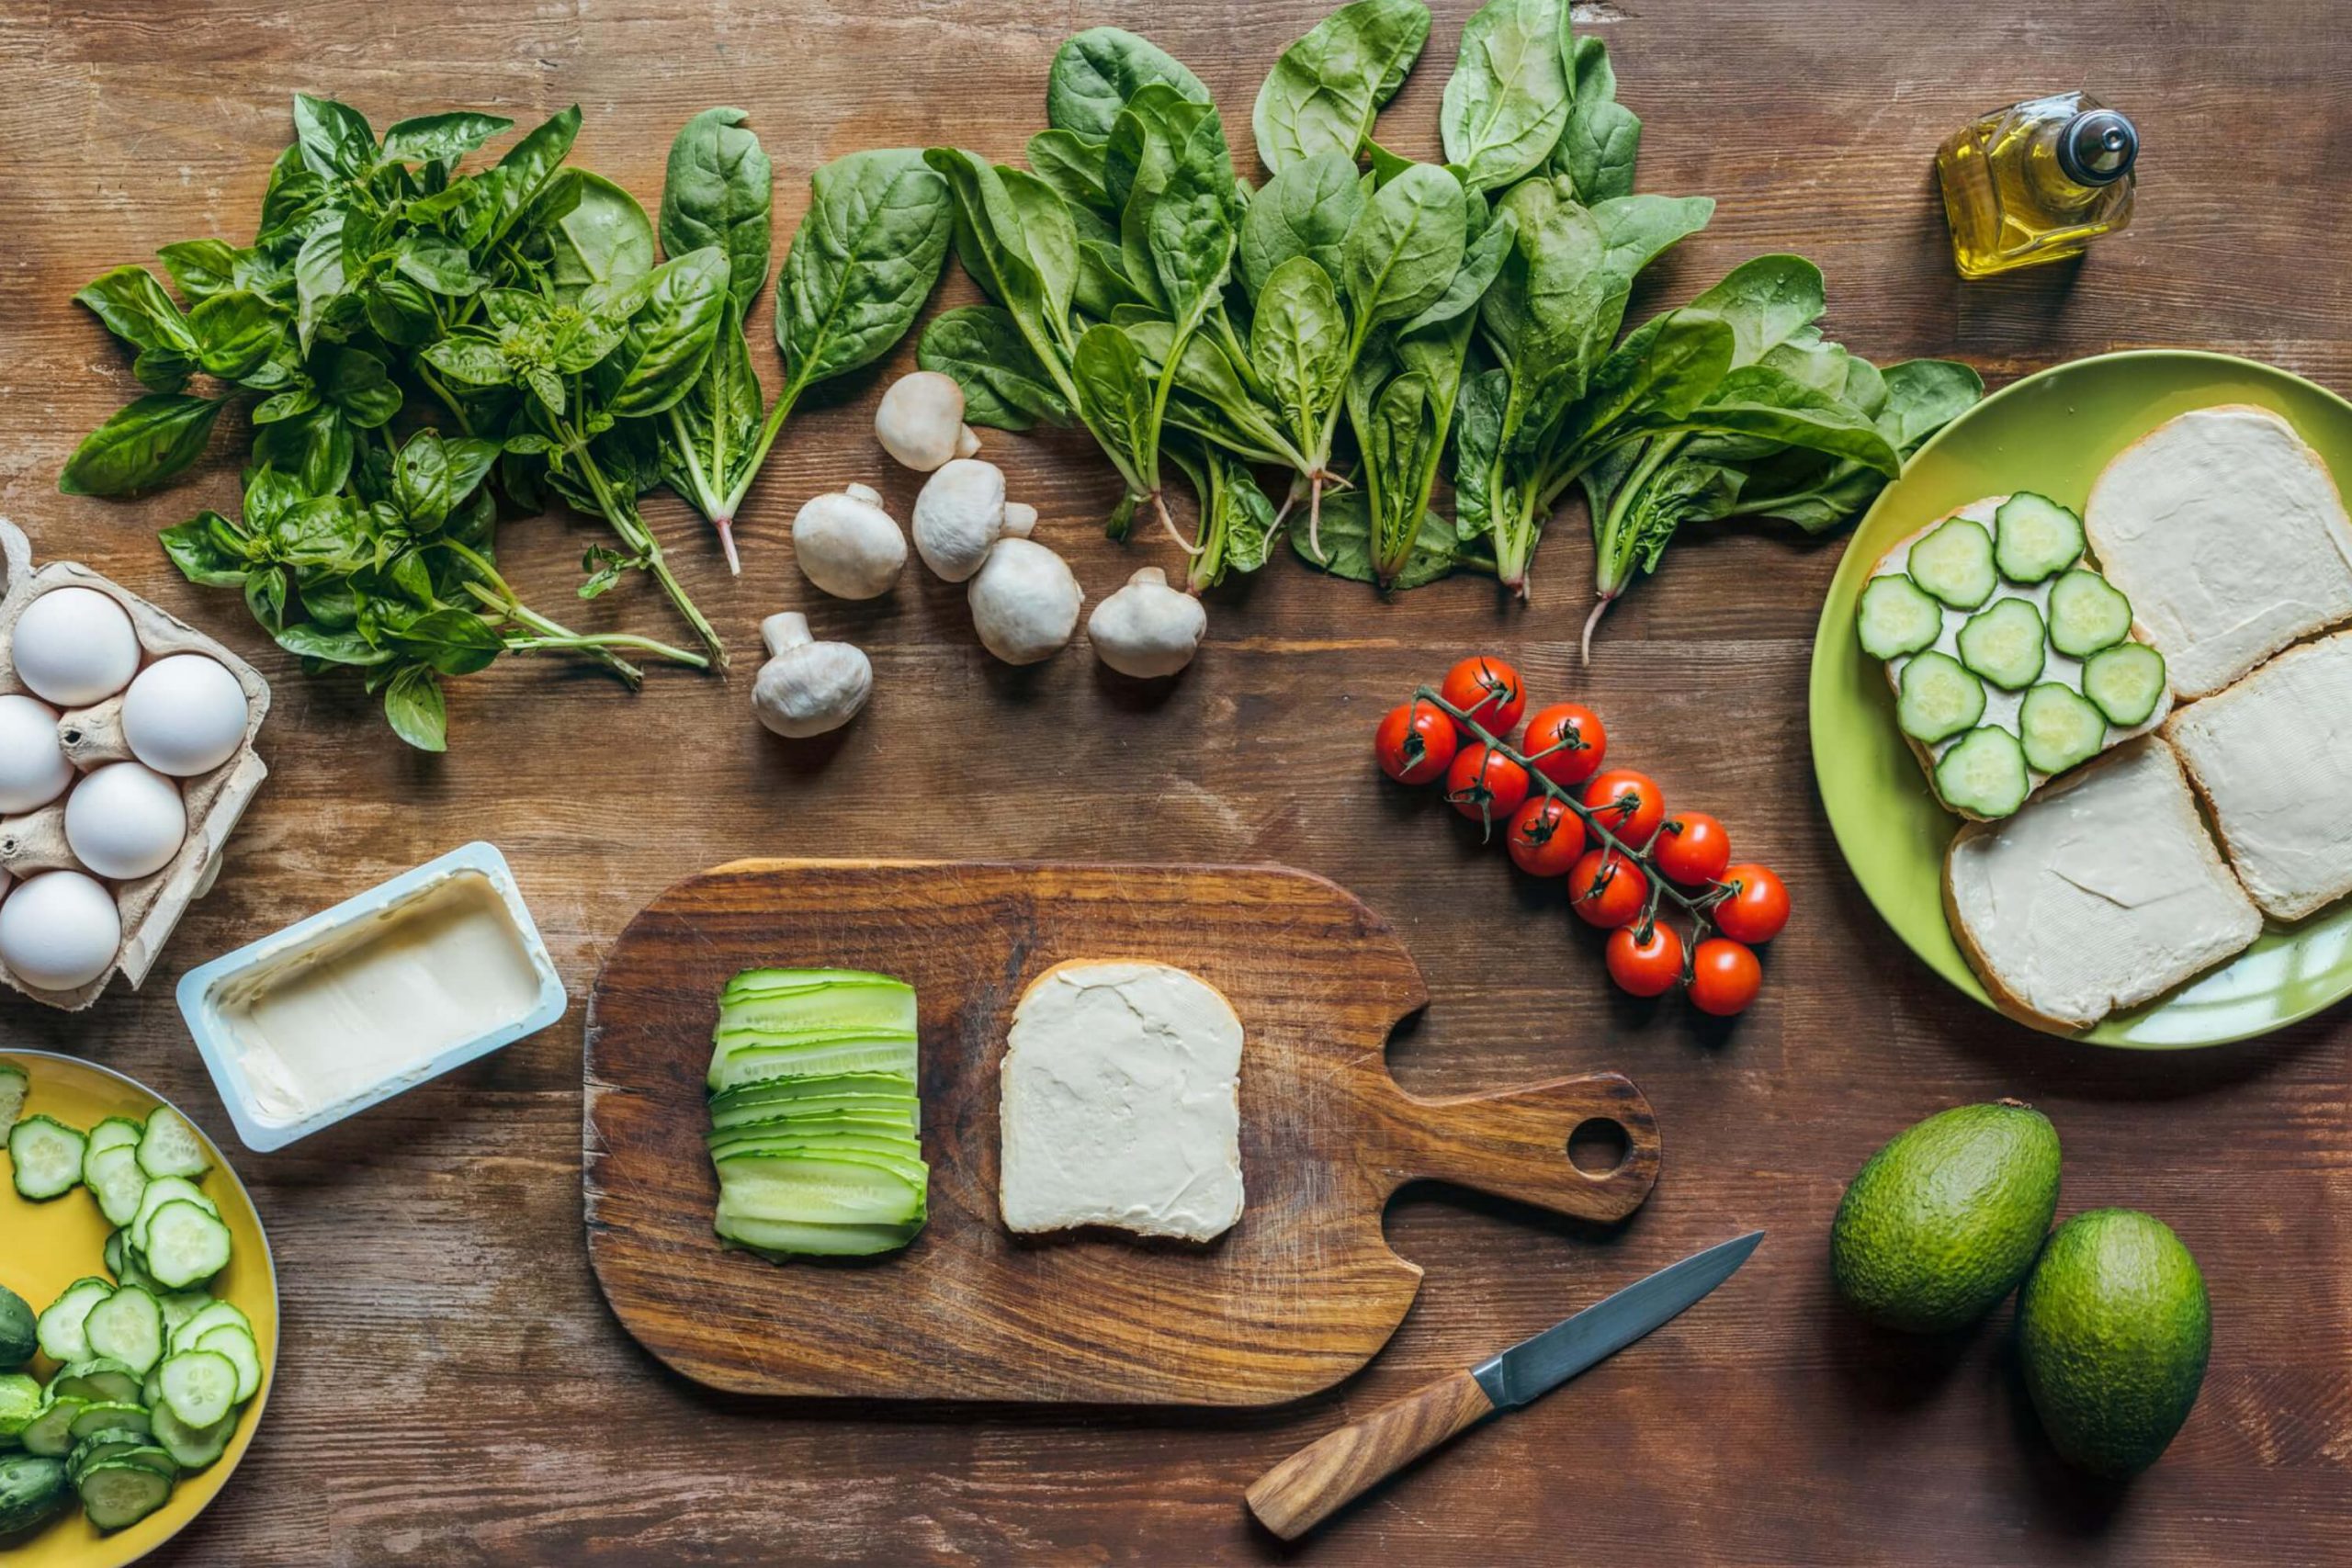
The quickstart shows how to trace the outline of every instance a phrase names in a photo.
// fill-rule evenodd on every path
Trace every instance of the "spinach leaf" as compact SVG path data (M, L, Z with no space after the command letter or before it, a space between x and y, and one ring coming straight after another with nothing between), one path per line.
M337 101L296 93L293 99L293 118L298 146L305 165L322 180L362 181L373 171L377 157L377 143L366 118L356 110Z
M1315 449L1325 415L1340 397L1347 372L1348 321L1330 277L1314 259L1301 254L1277 265L1259 293L1250 339L1250 358L1268 384L1295 439L1303 451Z
M1352 164L1368 139L1378 109L1394 96L1419 57L1430 28L1430 15L1423 0L1355 0L1329 16L1285 50L1261 85L1251 120L1261 158L1270 173L1278 174L1306 159L1335 152Z
M996 306L965 306L942 313L926 330L918 347L920 367L950 375L965 391L967 422L981 426L1013 431L1028 430L1037 423L1066 424L1073 416L1070 407L1029 347L1009 312Z
M651 287L644 308L633 318L621 345L606 362L618 372L617 385L606 406L616 419L632 419L662 412L684 397L710 355L729 299L728 257L713 245L665 262L650 275Z
M1373 326L1413 317L1442 299L1463 260L1466 232L1462 185L1446 169L1418 164L1375 192L1349 231L1342 253L1340 281L1354 312L1359 338Z
M603 177L577 170L568 170L560 177L570 198L568 210L556 220L548 235L552 254L550 274L558 299L573 300L591 285L621 286L649 275L654 267L655 242L653 227L640 206L628 193Z
M1168 84L1183 98L1201 103L1210 102L1210 92L1190 70L1145 39L1115 28L1099 27L1078 33L1065 41L1057 52L1048 74L1046 110L1048 125L1089 141L1105 141L1118 114L1139 89L1153 84Z
M1294 550L1306 562L1331 575L1367 583L1381 581L1373 565L1373 522L1367 500L1361 491L1347 491L1332 496L1325 503L1318 556L1309 539L1294 530L1290 536ZM1442 579L1465 562L1453 526L1433 512L1424 512L1405 564L1385 585L1389 592L1405 592Z
M1309 256L1334 280L1340 276L1343 245L1368 197L1364 183L1351 160L1336 152L1303 157L1276 175L1253 197L1240 224L1237 253L1238 266L1248 292L1255 299L1276 267L1295 256Z
M713 243L721 246L730 264L730 290L739 308L747 311L766 282L771 253L772 165L754 133L743 128L748 117L741 109L722 107L706 109L690 119L674 139L669 155L660 217L660 238L664 253L674 257Z
M1280 523L1273 507L1246 466L1216 446L1198 443L1172 443L1166 451L1184 473L1197 498L1200 519L1197 539L1190 568L1190 584L1196 592L1211 589L1231 573L1256 571L1267 560Z
M118 412L82 441L61 472L59 488L62 493L83 495L122 495L146 489L188 467L202 454L224 401L175 393L154 393L140 398Z
M786 258L778 287L777 334L796 385L804 386L868 365L901 339L936 281L951 234L954 212L948 184L912 149L856 152L820 168L813 177L811 205Z
M1446 85L1442 102L1441 133L1448 162L1461 170L1464 183L1476 191L1507 187L1544 164L1558 144L1570 117L1570 88L1561 44L1569 28L1566 0L1490 0L1464 28L1455 68Z
M1127 503L1148 498L1155 487L1149 481L1159 446L1159 422L1150 381L1135 342L1120 327L1105 323L1091 327L1080 338L1070 362L1079 412L1128 483Z
M1579 200L1589 204L1633 194L1641 126L1637 115L1615 100L1615 80L1605 43L1596 37L1574 38L1568 65L1572 86L1572 107L1564 130L1546 164L1551 172L1567 177Z
M1236 241L1231 207L1234 176L1220 125L1213 114L1204 117L1183 144L1144 219L1152 269L1181 333L1195 328L1217 301L1229 274Z
M1032 137L1025 152L1032 172L1055 188L1072 207L1090 210L1107 220L1116 217L1117 208L1111 200L1105 182L1103 142L1089 142L1070 131L1049 129Z

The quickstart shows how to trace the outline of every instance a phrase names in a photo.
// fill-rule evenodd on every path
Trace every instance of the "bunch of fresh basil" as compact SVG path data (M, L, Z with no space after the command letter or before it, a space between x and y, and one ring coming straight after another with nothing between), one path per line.
M311 670L358 667L403 739L430 750L447 744L441 676L471 673L504 652L573 651L638 682L628 650L701 667L725 662L718 637L680 585L639 509L639 497L666 480L714 522L734 558L728 525L795 400L812 384L870 362L904 336L942 268L951 220L945 185L911 152L859 153L817 171L813 208L781 272L776 332L787 363L784 392L765 408L742 324L769 272L769 164L735 109L712 109L688 122L673 152L659 231L627 191L564 162L581 121L575 107L532 130L487 168L460 166L511 121L465 111L402 121L378 136L347 105L298 95L294 143L274 166L251 245L200 239L164 247L163 264L190 305L185 311L143 267L116 268L76 296L138 354L133 371L150 390L85 439L60 478L69 493L121 494L153 486L196 461L222 407L249 398L254 434L243 517L208 513L164 533L167 554L193 581L241 588L257 622ZM618 543L589 551L582 597L600 594L634 570L658 580L704 645L699 653L627 635L580 636L522 604L495 568L493 479L515 505L536 512L549 491L610 525Z

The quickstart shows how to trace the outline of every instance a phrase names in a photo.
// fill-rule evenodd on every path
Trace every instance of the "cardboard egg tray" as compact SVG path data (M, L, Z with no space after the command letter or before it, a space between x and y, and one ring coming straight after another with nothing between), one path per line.
M141 667L170 653L195 652L215 659L233 674L245 693L249 712L245 736L231 759L210 773L180 781L188 824L187 840L166 867L141 879L107 883L116 898L124 936L112 965L87 985L70 992L45 991L27 985L0 962L0 980L40 1002L70 1011L87 1008L119 973L135 988L142 983L185 909L213 885L226 841L267 773L254 741L269 706L270 689L258 672L227 648L78 563L53 561L35 570L27 535L0 516L0 694L32 694L17 677L12 650L15 624L32 600L55 588L82 585L110 596L128 612L142 651ZM64 795L36 811L0 818L0 868L17 879L43 871L80 867L64 842ZM59 728L66 757L80 773L131 755L120 731L120 694L95 705L62 712Z

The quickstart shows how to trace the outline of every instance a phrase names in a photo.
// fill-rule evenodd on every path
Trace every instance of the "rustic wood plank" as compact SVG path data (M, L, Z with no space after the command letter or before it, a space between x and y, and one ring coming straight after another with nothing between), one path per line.
M661 675L636 699L596 678L521 664L458 683L448 757L406 753L357 694L266 648L234 600L177 581L153 530L234 498L233 430L190 481L135 504L60 498L53 477L75 439L131 393L128 365L68 297L96 273L189 234L244 231L296 87L347 96L376 118L479 104L524 118L583 103L582 162L650 197L674 125L710 102L744 106L777 162L778 225L797 220L812 164L854 147L956 140L1011 158L1037 119L1044 66L1061 36L1099 21L1139 27L1200 69L1238 126L1267 63L1322 5L1120 0L1019 7L974 0L634 0L590 6L18 0L0 10L0 151L11 251L0 273L0 502L49 558L80 558L254 658L275 684L266 788L144 992L110 995L81 1021L0 1000L0 1032L126 1068L230 1136L167 991L179 971L477 835L505 848L577 997L632 913L696 868L754 853L1286 863L1333 877L1392 921L1433 998L1390 1051L1404 1087L1432 1097L1613 1065L1639 1079L1672 1140L1668 1175L1629 1225L1600 1229L1451 1192L1407 1191L1388 1210L1388 1243L1430 1270L1415 1309L1370 1369L1332 1394L1249 1416L786 1404L705 1393L637 1349L600 1302L578 1236L581 1017L282 1155L237 1161L274 1233L287 1314L282 1377L250 1459L215 1507L159 1563L1144 1563L1277 1561L1239 1500L1248 1481L1306 1441L1741 1227L1769 1229L1759 1254L1706 1305L1534 1407L1476 1430L1318 1532L1317 1563L1505 1562L2326 1563L2352 1557L2352 1110L2341 1011L2248 1046L2166 1057L2067 1046L1959 999L1898 946L1847 878L1808 784L1804 685L1815 615L1842 544L1737 527L1687 540L1614 611L1589 671L1571 649L1590 558L1571 513L1543 548L1530 609L1464 580L1383 604L1283 563L1214 599L1209 649L1167 695L1141 703L1073 653L1024 675L996 669L973 644L960 595L916 575L874 604L818 604L789 566L784 534L805 496L865 476L903 513L915 487L872 454L870 379L805 416L750 501L743 579L729 581L700 523L665 503L655 519L698 598L739 646L782 607L874 649L878 688L870 713L831 747L791 752L748 723L746 682ZM1825 265L1833 334L1874 357L1958 353L1998 380L2105 348L2178 344L2254 354L2340 389L2352 384L2352 288L2339 247L2352 69L2332 4L1914 6L1884 0L1623 0L1594 10L1645 129L1643 188L1715 193L1720 212L1635 305L1678 300L1750 254L1793 249ZM2067 1210L2125 1202L2164 1216L2200 1258L2213 1292L2217 1347L2203 1401L2164 1463L2126 1490L2094 1488L2062 1470L2023 1411L2002 1317L1952 1345L1885 1340L1835 1308L1822 1256L1839 1187L1879 1140L1931 1109L2010 1092L2036 1101L2065 1139ZM1785 874L1797 905L1756 1010L1729 1028L1609 993L1594 938L1438 804L1383 786L1363 745L1376 714L1473 647L1516 660L1538 692L1596 705L1621 750ZM2138 117L2148 145L2138 223L2079 265L1966 287L1950 274L1928 156L1953 124L2026 92L2085 83ZM991 441L1094 597L1170 549L1094 536L1114 485L1076 443ZM501 547L528 597L563 604L593 528L559 518L508 526ZM1381 124L1384 140L1425 156L1466 0L1441 0L1428 57ZM659 600L632 584L577 618L669 631Z

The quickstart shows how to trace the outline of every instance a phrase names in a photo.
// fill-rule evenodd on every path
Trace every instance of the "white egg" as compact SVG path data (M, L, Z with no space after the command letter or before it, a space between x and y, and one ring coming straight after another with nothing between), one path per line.
M132 753L142 762L163 773L184 778L209 773L233 755L247 730L248 708L244 692L232 673L217 660L200 654L177 654L162 659L138 673L127 692L121 709L122 730Z
M14 694L0 696L0 813L17 814L33 810L58 797L72 780L74 772L63 754L57 728L59 715L36 698Z
M118 602L93 589L73 586L52 590L34 600L20 615L13 633L13 650L18 676L34 694L62 707L78 707L98 702L123 689L138 669L141 649L128 614Z
M60 870L30 876L0 903L0 958L24 984L46 991L71 991L96 978L112 962L120 942L119 914L112 896L101 884L77 871Z
M185 806L176 783L137 761L119 761L97 768L82 780L68 797L64 815L67 843L76 859L96 875L120 880L144 876L167 865L184 840L187 828Z

